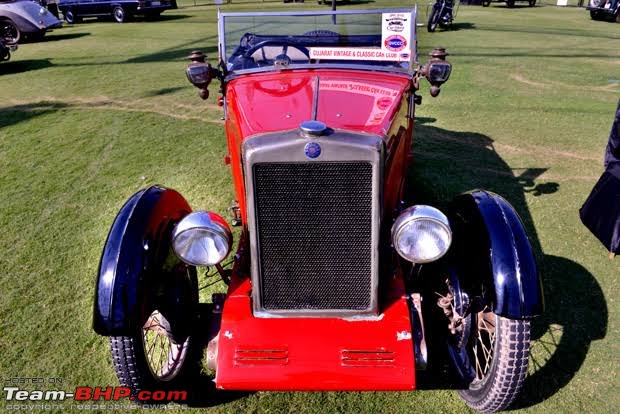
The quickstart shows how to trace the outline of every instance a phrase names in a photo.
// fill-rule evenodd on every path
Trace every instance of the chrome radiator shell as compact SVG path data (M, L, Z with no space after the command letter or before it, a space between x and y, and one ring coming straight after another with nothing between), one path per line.
M247 222L250 238L252 296L254 315L258 317L348 317L377 315L379 311L378 297L379 275L379 237L382 213L383 168L384 156L384 140L377 135L328 130L326 134L319 136L305 135L296 130L257 135L246 139L242 145L242 153L245 183L247 214ZM340 163L344 165L353 165L368 163L372 171L370 184L371 194L369 206L370 212L370 241L367 250L370 264L368 277L367 304L362 310L359 306L352 310L340 306L324 307L303 306L298 309L265 307L263 297L265 277L261 276L261 262L260 227L256 187L256 166L280 164L286 166L305 165L319 169L331 163ZM307 144L320 146L320 155L312 159L307 153ZM312 186L300 177L300 185ZM346 232L347 228L334 228L333 231ZM337 265L329 273L337 272ZM311 187L308 191L321 191Z

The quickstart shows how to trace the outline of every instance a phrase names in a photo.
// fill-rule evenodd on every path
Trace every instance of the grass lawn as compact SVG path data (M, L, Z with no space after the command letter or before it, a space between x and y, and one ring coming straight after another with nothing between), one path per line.
M208 102L202 102L183 74L188 52L198 47L216 59L216 9L211 6L188 7L194 2L185 1L178 10L164 13L161 21L120 24L92 21L54 31L42 42L22 45L10 62L0 64L0 374L3 382L10 377L62 377L65 391L77 386L108 386L118 384L112 368L107 339L95 335L91 328L91 310L98 260L109 226L122 203L138 189L157 182L179 190L194 207L224 212L234 197L230 172L223 162L226 149L215 84ZM412 199L443 204L460 192L479 187L495 190L513 203L525 221L538 252L544 281L547 312L535 322L530 376L516 407L530 413L587 412L620 412L618 381L620 345L619 290L620 259L608 260L605 250L581 224L577 212L602 171L603 154L620 89L620 25L591 21L585 9L545 7L507 9L495 3L490 7L461 7L453 30L431 34L419 28L421 57L437 44L448 48L454 68L452 78L435 100L423 85L424 104L418 108L412 176ZM427 390L408 393L258 393L226 396L223 402L208 409L212 412L387 412L464 412L465 406L451 390ZM315 1L304 4L259 3L261 9L317 8ZM362 7L403 7L402 1L381 0ZM246 3L226 10L253 10L258 6Z

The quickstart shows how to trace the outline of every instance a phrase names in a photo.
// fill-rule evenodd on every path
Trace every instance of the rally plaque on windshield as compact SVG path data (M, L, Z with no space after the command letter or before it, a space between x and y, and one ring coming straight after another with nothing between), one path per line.
M381 48L371 47L313 47L309 49L311 59L357 60L385 61L405 62L411 60L411 41L412 37L411 28L411 13L382 13L381 42Z

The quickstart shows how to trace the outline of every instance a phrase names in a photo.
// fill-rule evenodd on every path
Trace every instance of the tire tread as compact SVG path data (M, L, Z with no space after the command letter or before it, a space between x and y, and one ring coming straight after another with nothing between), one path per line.
M504 410L515 400L521 389L526 377L528 366L530 343L530 320L514 320L498 316L499 334L496 338L497 343L495 349L498 355L493 355L497 362L489 374L488 383L483 386L485 390L481 397L477 392L475 396L470 390L458 391L461 396L471 408L481 412L494 412Z
M147 380L142 374L145 368L147 371L149 367L140 367L140 358L136 353L141 349L140 344L136 344L136 339L128 336L117 336L115 337L110 337L111 352L114 368L119 379L120 385L131 389L132 396L136 397L139 392L148 388Z

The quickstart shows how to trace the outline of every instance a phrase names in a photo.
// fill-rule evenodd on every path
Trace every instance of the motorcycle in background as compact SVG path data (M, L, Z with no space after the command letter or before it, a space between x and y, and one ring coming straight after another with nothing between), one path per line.
M456 16L458 8L458 3L456 9L454 6L454 0L435 0L430 11L428 19L427 28L428 32L434 32L438 26L444 29L449 28Z

